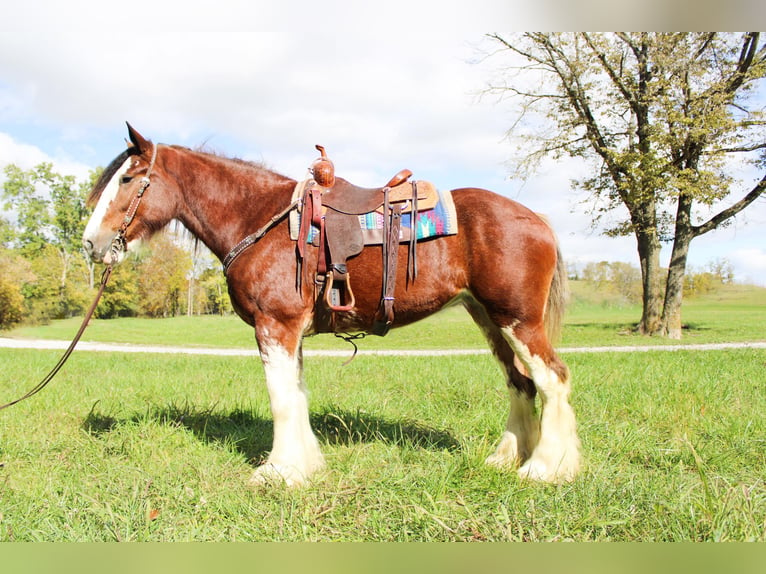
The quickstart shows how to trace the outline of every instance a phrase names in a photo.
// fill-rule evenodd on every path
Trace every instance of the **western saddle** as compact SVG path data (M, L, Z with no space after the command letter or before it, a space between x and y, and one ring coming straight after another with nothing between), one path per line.
M302 194L300 226L297 239L298 281L299 287L306 246L312 224L318 232L319 254L315 278L318 300L332 313L353 311L355 300L346 261L362 252L365 244L358 216L378 211L383 217L382 262L382 295L371 333L382 336L388 332L394 317L393 309L402 213L411 212L413 224L410 235L407 274L408 281L413 281L417 274L416 245L416 224L420 202L420 209L433 207L436 199L435 189L427 183L419 190L417 181L410 181L413 172L406 169L399 172L380 188L365 188L356 186L341 178L335 176L333 162L327 157L324 147L316 145L321 155L309 168L314 178L305 183Z

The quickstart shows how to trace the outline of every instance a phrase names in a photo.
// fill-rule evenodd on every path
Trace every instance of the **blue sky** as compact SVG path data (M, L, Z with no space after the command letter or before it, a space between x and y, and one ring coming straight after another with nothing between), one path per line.
M484 32L520 28L525 21L566 16L541 3L520 12L511 2L485 0L426 2L349 3L222 0L214 4L193 1L112 3L75 0L67 3L33 0L4 7L0 31L0 167L11 162L26 168L50 160L61 172L84 176L92 168L105 165L122 150L126 120L154 141L195 146L202 144L227 155L260 161L289 176L300 178L317 154L314 144L324 144L341 175L362 185L378 185L405 166L442 188L472 186L489 188L548 215L557 230L566 259L580 263L604 260L638 262L633 238L608 239L592 231L569 182L586 168L575 161L549 162L527 183L509 179L512 146L504 137L515 115L511 106L478 95L500 62L480 59ZM714 258L727 257L734 265L737 278L766 286L766 201L760 200L729 228L694 240L689 264L700 268Z

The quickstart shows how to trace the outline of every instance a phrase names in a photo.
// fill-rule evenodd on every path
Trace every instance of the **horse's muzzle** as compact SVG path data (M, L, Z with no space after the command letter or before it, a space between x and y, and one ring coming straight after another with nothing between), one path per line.
M123 259L126 248L124 240L117 234L110 238L106 238L99 240L95 240L91 238L83 238L83 247L86 253L93 262L111 265L118 263Z

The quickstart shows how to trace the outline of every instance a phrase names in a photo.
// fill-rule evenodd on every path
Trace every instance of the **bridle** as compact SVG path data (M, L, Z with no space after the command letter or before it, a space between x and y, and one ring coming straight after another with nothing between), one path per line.
M113 268L112 264L108 264L104 270L96 297L89 308L77 333L67 349L52 370L34 387L22 396L15 400L0 406L0 410L10 407L38 393L50 382L63 366L74 350L90 320L93 315L111 275ZM110 247L110 252L115 256L128 247L125 238L128 228L134 219L142 198L150 183L150 177L156 160L158 144L154 144L151 160L145 176L141 178L140 185L127 210L124 218Z
M119 253L127 249L127 243L125 237L129 226L133 221L144 194L150 183L150 177L156 161L158 144L154 144L151 159L146 174L140 179L140 185L127 210L116 236L112 241L110 248L114 260Z

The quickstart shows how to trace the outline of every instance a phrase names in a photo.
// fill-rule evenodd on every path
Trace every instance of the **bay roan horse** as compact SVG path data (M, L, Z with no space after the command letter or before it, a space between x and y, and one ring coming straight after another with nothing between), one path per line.
M418 273L415 281L408 281L404 264L397 267L394 328L429 316L450 303L461 302L480 327L504 373L510 397L510 412L496 451L485 460L490 465L517 470L520 477L559 483L573 479L579 468L579 447L574 414L569 402L570 372L554 351L550 340L560 325L566 288L566 275L554 233L542 218L518 203L486 190L467 188L451 191L458 218L458 234L424 241L418 245ZM89 198L96 205L82 241L93 260L115 265L141 240L145 239L177 219L221 260L245 237L264 226L290 204L296 181L254 164L172 145L153 144L129 126L129 147L107 167ZM289 234L287 218L281 218L233 262L227 274L229 295L236 313L253 328L265 371L274 428L273 446L266 462L254 471L253 484L279 480L291 485L302 484L325 463L310 422L307 393L303 378L302 337L315 332L315 282L317 247L307 246L300 291L296 286L296 247ZM381 248L373 246L347 261L355 295L355 308L337 321L344 332L369 332L381 298ZM537 415L534 398L540 394L541 414ZM407 258L407 245L400 245L400 258Z

